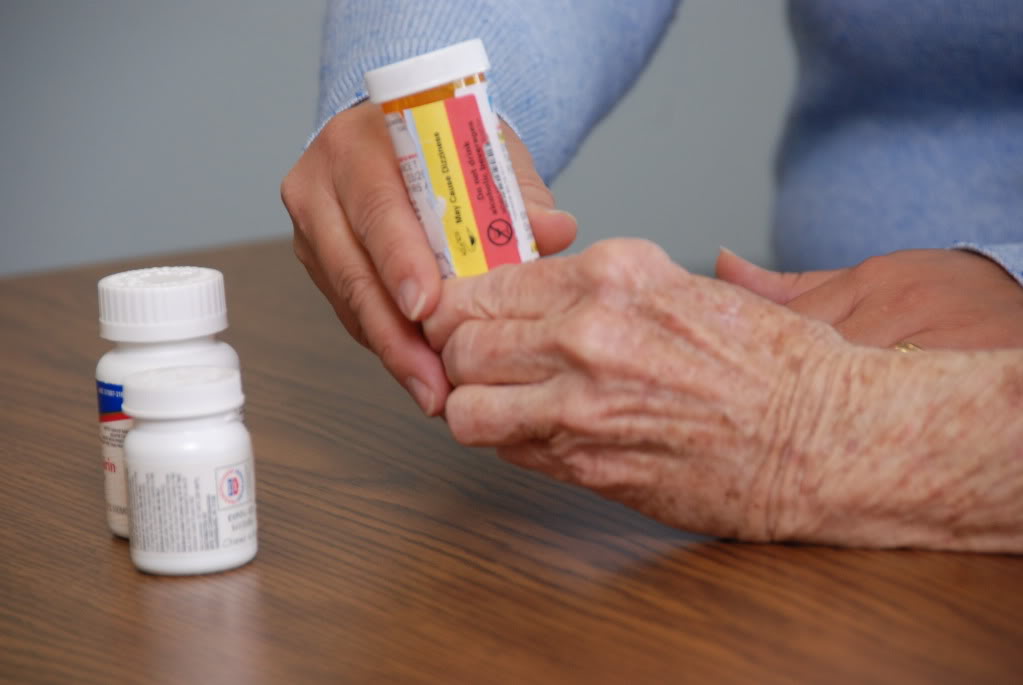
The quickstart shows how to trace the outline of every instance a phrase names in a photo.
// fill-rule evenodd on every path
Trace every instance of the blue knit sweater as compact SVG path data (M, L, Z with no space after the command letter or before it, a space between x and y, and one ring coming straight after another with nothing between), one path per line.
M1023 3L1019 0L917 0L901 3L890 0L789 0L790 21L799 59L798 87L779 154L773 240L779 263L786 271L850 266L869 256L907 248L963 246L991 257L1023 283ZM494 64L490 74L495 107L530 147L540 174L549 181L565 166L590 130L626 91L650 57L678 7L673 0L332 0L326 13L318 131L331 116L365 98L362 75L367 70L472 37L482 37Z

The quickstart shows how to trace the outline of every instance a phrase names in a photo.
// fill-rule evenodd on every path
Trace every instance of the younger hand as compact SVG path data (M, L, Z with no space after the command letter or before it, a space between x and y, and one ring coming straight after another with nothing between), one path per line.
M971 252L940 249L921 249L901 251L868 259L857 266L841 270L781 273L763 269L723 249L716 266L719 278L742 287L800 313L831 324L849 341L868 346L889 347L905 340L926 349L952 349L1023 347L1023 288L995 262Z
M449 387L438 355L425 342L417 322L430 315L437 303L441 280L434 257L405 190L381 110L368 102L335 115L320 133L281 183L281 196L294 224L294 251L349 333L381 359L386 369L410 392L427 415L436 414L443 408ZM573 241L577 225L570 215L554 210L554 198L542 182L522 141L505 125L504 136L520 184L539 251L543 254L561 251Z

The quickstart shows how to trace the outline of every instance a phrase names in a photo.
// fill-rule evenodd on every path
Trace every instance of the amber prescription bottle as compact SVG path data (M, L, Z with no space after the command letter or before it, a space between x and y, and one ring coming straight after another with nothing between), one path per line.
M496 114L491 107L485 74L491 65L481 39L474 39L367 72L365 78L370 100L382 107L408 193L434 253L443 277L476 275L500 265L536 260L538 253Z

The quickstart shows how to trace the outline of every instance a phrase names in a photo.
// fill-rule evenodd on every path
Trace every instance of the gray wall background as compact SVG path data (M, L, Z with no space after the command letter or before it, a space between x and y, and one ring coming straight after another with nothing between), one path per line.
M0 17L0 275L127 257L160 253L290 234L290 224L278 198L278 182L297 157L313 123L322 4L318 1L226 0L164 3L123 0L3 0ZM684 266L706 271L721 244L761 262L769 262L768 231L771 202L771 156L793 83L793 59L784 24L782 0L688 0L648 71L618 108L598 127L576 160L553 187L561 205L581 219L578 249L607 236L632 235L656 239Z

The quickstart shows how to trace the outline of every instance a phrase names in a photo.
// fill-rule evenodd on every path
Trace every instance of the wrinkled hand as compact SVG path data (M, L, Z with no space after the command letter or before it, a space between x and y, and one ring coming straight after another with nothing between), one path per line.
M956 250L922 249L902 251L868 259L855 267L833 271L814 271L802 273L781 273L765 270L727 251L722 251L717 264L718 276L802 314L831 324L849 341L867 346L888 347L902 341L909 341L925 349L947 348L952 349L1023 347L1023 288L995 262L977 254Z
M671 525L705 533L755 540L784 539L800 526L789 503L791 471L801 469L792 437L812 431L824 390L843 349L851 350L832 329L729 284L692 275L672 263L662 250L644 241L615 240L597 244L581 255L501 268L482 276L445 282L439 306L423 325L429 342L441 352L453 389L447 400L446 417L453 435L463 444L496 446L503 459L592 489Z
M405 190L382 114L377 107L365 102L333 117L281 183L281 196L294 224L294 251L349 333L381 359L386 369L411 393L426 414L436 414L443 408L449 388L440 359L423 338L418 321L434 312L442 284L434 257ZM539 250L543 254L561 251L573 241L577 224L570 215L554 210L554 199L537 174L525 146L508 127L503 128L512 162L517 174Z

